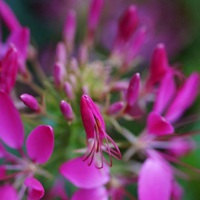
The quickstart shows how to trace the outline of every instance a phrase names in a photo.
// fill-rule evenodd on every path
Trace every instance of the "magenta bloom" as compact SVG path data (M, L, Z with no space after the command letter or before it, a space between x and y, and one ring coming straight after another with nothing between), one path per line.
M99 169L103 167L103 161L106 161L104 157L103 156L103 151L107 152L109 155L110 160L108 165L112 166L112 160L111 158L112 156L118 159L121 159L121 155L120 151L118 147L112 139L106 132L105 127L105 123L97 107L94 103L90 97L84 94L81 99L81 105L80 105L82 121L86 132L87 142L88 148L86 153L84 157L84 160L88 160L88 165L92 165L90 164L95 160L96 165ZM115 148L111 149L111 144Z

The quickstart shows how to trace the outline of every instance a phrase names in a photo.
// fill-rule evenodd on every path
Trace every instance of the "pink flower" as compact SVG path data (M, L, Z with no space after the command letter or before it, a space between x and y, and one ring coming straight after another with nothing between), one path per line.
M91 166L88 166L87 163L84 162L82 157L78 157L70 160L66 162L61 165L59 171L62 175L76 186L80 188L88 189L93 188L99 187L107 183L110 179L109 171L109 167L106 165L101 169L96 168L94 164L91 164Z
M90 164L95 160L96 165L99 169L103 167L103 161L106 161L103 156L103 151L107 152L109 155L110 160L109 165L112 166L112 161L111 156L113 156L118 159L121 159L121 155L120 151L118 147L112 139L106 132L105 127L105 123L97 107L94 103L90 97L84 94L81 98L81 105L80 105L82 121L86 132L87 142L88 148L86 153L83 159L88 161L88 165L92 165ZM111 145L115 148L113 150L110 145Z

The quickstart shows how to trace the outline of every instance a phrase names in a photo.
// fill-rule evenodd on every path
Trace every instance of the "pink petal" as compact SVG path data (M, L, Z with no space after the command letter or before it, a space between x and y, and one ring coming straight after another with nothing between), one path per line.
M72 182L75 186L82 188L88 189L98 187L103 185L107 183L110 179L109 173L109 169L106 165L101 169L96 168L94 164L93 164L90 166L88 166L86 162L85 163L81 157L79 157L74 159L73 159L66 162L61 165L59 170L62 175L67 179Z
M187 109L190 107L196 98L199 92L200 78L199 74L194 72L195 73L191 74L182 87L178 92L173 102L167 111L166 115L164 116L171 122L175 122L185 111Z
M51 126L43 125L39 125L41 126L36 127L29 135L27 139L26 144L27 152L30 158L34 161L40 164L42 164L48 161L53 151L54 145L54 135L53 130Z
M1 200L16 200L17 198L17 192L13 186L11 185L5 184L7 185L1 185L0 188L0 194Z
M80 189L74 193L74 194L71 200L87 200L91 199L102 200L108 200L108 193L105 188L101 186L101 187L89 189Z
M174 80L173 75L172 73L168 73L163 79L159 87L158 92L153 109L156 112L160 114L164 113L163 112L169 104L170 103L172 99L175 94L176 88ZM167 94L166 96L166 92L167 90Z
M0 117L0 137L6 145L7 145L12 148L18 149L18 148L22 147L22 146L24 139L24 131L22 122L20 118L19 112L18 112L9 96L5 93L4 92L0 92L0 108L1 112Z
M41 183L36 179L32 177L28 177L30 178L26 178L24 182L24 183L28 188L29 189L28 192L28 200L37 200L41 199L44 195L44 189Z
M143 165L142 165L139 176L138 189L139 200L168 200L170 199L172 184L172 175L171 171L169 167L166 163L161 160L157 158L147 158Z
M173 127L169 122L165 120L165 118L154 112L151 112L148 116L147 122L147 126L148 134L151 134L159 136L159 135L163 135L172 134L174 132L174 128Z
M2 17L4 21L8 28L12 31L13 31L20 28L21 26L13 12L10 8L5 2L1 0L0 3L0 13L1 19Z

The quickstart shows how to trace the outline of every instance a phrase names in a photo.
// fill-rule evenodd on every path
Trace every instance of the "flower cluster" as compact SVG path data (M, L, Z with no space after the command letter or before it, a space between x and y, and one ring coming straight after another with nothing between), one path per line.
M176 164L186 166L198 173L197 169L182 162L180 158L195 148L195 143L192 138L193 131L181 132L181 126L187 123L186 112L193 104L199 93L200 75L197 71L187 77L179 68L170 64L164 43L160 43L154 48L148 68L144 68L140 56L141 50L145 45L149 33L144 22L139 17L138 10L135 5L131 5L125 9L118 21L118 26L110 53L100 52L95 48L96 35L105 4L104 0L92 0L89 8L85 35L79 44L75 43L77 24L76 13L73 9L68 12L63 29L61 41L57 43L55 51L55 63L50 77L39 64L37 50L30 42L30 29L21 25L10 8L4 1L0 1L0 16L9 33L5 41L1 41L0 52L0 178L0 189L1 199L21 200L26 197L31 200L42 199L59 199L86 200L90 199L103 200L111 199L116 200L128 199L151 200L178 200L182 198L183 190L176 179L187 177ZM132 189L135 184L137 188L137 192Z

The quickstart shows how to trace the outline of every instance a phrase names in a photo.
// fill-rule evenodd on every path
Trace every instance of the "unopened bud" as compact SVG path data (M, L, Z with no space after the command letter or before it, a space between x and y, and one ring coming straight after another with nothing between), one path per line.
M54 66L54 70L53 72L55 84L57 87L61 86L63 82L66 72L64 67L60 62L56 62Z
M132 35L135 31L138 25L138 21L137 10L135 6L133 5L132 5L125 10L121 17L119 21L118 33L120 38L125 41L128 41Z
M93 41L94 35L95 32L98 24L100 15L102 12L101 13L103 6L104 0L92 0L90 7L88 18L88 37L87 35L89 42L90 40L90 44Z
M131 78L127 92L127 96L126 97L127 103L129 106L133 106L133 105L135 102L137 98L139 93L140 79L140 75L141 74L137 73Z
M66 120L71 121L74 119L74 115L71 105L66 102L67 101L62 100L60 104L60 109L62 113L66 119Z
M31 95L25 93L21 95L20 98L24 104L30 108L31 109L35 111L39 111L40 109L40 107L37 100L36 99L36 98Z
M70 50L71 50L73 46L74 39L76 30L76 14L74 10L70 10L67 15L63 31L63 35L64 41L65 41L69 51Z
M124 107L125 103L121 101L117 102L116 102L110 105L107 111L107 114L110 115L115 115L119 113L122 109Z
M65 64L63 65L67 64L67 54L65 44L63 42L59 42L56 47L56 61Z
M67 80L64 84L64 91L66 95L67 98L71 100L74 98L74 95L72 86Z

